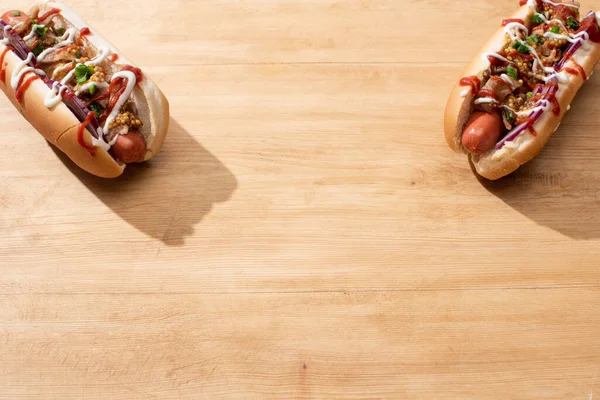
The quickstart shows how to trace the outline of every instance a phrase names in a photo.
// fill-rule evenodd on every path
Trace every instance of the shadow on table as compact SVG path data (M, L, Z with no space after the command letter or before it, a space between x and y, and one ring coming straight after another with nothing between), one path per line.
M183 245L186 237L193 235L195 226L210 212L214 204L224 202L230 198L237 187L237 180L230 170L213 155L198 143L178 122L171 118L169 132L162 150L152 159L146 163L129 165L121 177L114 179L102 179L89 174L79 168L63 153L51 146L60 159L81 182L114 212L131 225L147 235L162 240L166 245L177 246Z
M473 172L482 186L509 206L531 220L573 239L580 240L596 239L600 237L600 171L600 137L591 139L592 129L590 124L590 129L580 132L567 129L562 131L562 135L568 135L568 138L554 138L555 142L549 143L539 156L524 165L517 171L497 181L489 181L476 174L472 165ZM559 145L568 141L568 147ZM572 123L564 123L566 129ZM585 153L580 153L578 149L584 149ZM532 237L532 244L538 238ZM580 160L584 157L585 161Z

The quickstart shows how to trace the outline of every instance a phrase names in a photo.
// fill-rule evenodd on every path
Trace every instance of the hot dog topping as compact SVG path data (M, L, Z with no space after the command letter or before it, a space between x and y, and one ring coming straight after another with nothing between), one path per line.
M125 135L130 129L140 132L143 124L136 114L136 107L131 105L131 98L135 85L142 81L143 73L137 68L127 65L120 67L114 65L119 56L107 48L99 49L100 55L85 38L94 34L87 26L78 30L62 17L60 9L49 9L31 17L21 11L12 11L4 14L0 23L0 43L6 45L2 58L10 51L14 51L23 61L16 67L11 78L11 84L21 100L29 84L41 76L50 90L45 98L45 105L50 109L63 101L82 123L81 130L86 128L92 133L94 146L109 150L118 138L119 134ZM83 147L89 150L89 146L83 142L82 135L78 135L78 140Z
M505 130L496 148L501 148L506 142L514 139L521 133L528 129L534 134L533 125L544 112L552 112L557 115L561 112L556 96L559 83L567 83L576 75L586 80L586 74L573 55L580 47L587 50L590 46L590 42L600 42L600 28L595 13L591 12L579 22L579 4L556 2L545 0L521 0L520 5L529 5L531 13L527 20L511 19L503 20L505 42L502 50L496 53L487 53L483 55L489 62L489 68L483 72L482 90L476 90L475 85L469 84L473 77L462 78L460 86L471 86L476 110L486 112L501 112ZM469 92L469 88L462 91L461 95L466 96Z

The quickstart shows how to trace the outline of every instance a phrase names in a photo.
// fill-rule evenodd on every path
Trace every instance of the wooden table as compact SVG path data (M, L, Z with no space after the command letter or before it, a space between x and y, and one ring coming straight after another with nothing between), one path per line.
M452 84L482 43L517 6L517 0L446 1L438 0L200 0L160 1L73 0L69 3L159 83L172 104L171 130L162 152L149 164L131 168L118 180L100 180L83 173L49 147L3 96L0 100L0 399L124 399L593 399L600 394L600 138L600 73L587 82L559 130L539 158L506 179L492 184L477 180L466 161L447 147L442 134L443 108ZM26 6L25 2L0 0L2 10ZM583 0L585 13L593 3Z

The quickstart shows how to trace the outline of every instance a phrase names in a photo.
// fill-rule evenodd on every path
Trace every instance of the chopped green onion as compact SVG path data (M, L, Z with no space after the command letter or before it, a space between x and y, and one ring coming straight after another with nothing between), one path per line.
M82 55L80 51L77 51L75 54L75 55L77 58L81 58Z
M42 45L39 42L36 47L33 50L32 48L32 53L37 57L38 55L42 53L43 49Z
M507 75L514 79L517 79L518 77L518 73L517 69L512 66L509 65L507 68Z
M527 96L527 100L530 100L533 96L533 92L528 92L526 96Z
M57 30L56 28L56 33L59 37L60 36L64 35L65 31L65 29L63 28L58 28Z
M529 43L542 43L543 39L539 36L535 34L528 36L526 40Z
M22 16L20 15L22 14L18 11L14 11L12 15L16 17Z
M83 84L88 81L91 76L93 75L94 71L93 67L89 67L84 64L80 64L76 66L74 74L75 74L76 80L78 84Z
M39 37L43 37L47 33L48 29L49 28L45 27L37 26L35 31L37 36Z
M544 21L540 13L535 13L532 17L531 19L533 23L533 24L538 25L543 23Z
M519 52L521 53L528 54L529 52L529 51L528 47L521 42L516 41L511 47L515 49Z
M576 19L571 16L569 16L566 22L567 27L568 27L573 30L578 30L579 28L579 23Z
M101 113L101 110L100 106L96 103L92 103L88 108L95 113L96 118L99 118Z
M504 113L507 120L511 123L515 122L514 121L514 117L512 113L508 108L504 108Z
M96 85L94 84L92 84L89 89L89 93L93 96L96 91Z
M560 27L558 25L554 25L550 28L550 32L554 33L555 34L559 34L560 32Z

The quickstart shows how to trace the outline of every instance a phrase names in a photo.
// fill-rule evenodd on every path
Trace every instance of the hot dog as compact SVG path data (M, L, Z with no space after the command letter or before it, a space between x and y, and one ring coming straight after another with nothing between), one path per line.
M92 174L106 178L121 176L127 164L147 161L159 152L164 142L169 123L169 102L154 82L73 11L60 2L39 1L27 10L10 10L3 13L0 22L0 87L13 104L45 139L65 153L78 166Z
M483 154L497 143L502 131L502 121L499 113L494 111L490 112L475 111L471 116L462 135L462 144L470 153L478 155Z
M465 69L448 98L444 118L444 130L448 145L456 152L468 154L478 174L490 180L501 179L538 155L557 128L581 86L589 78L600 59L600 34L599 17L594 11L581 16L578 2L567 0L560 2L548 0L520 0L520 7L514 15L504 20L496 32L480 50L474 59Z

